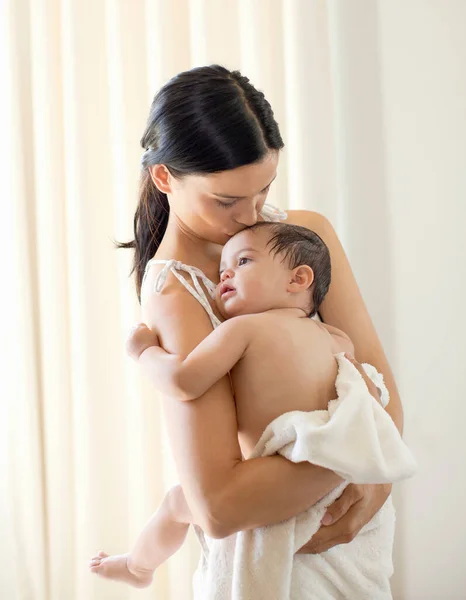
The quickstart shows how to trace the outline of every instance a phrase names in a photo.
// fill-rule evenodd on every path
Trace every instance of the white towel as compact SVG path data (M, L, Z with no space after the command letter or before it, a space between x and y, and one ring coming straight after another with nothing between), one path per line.
M279 453L294 462L307 461L333 470L344 478L345 482L312 507L296 517L275 525L237 533L224 539L211 539L196 528L203 550L200 563L193 580L195 600L375 600L391 598L389 579L393 572L392 553L395 518L391 497L351 543L337 546L319 555L294 554L318 531L327 506L339 497L348 483L374 483L393 482L412 476L416 469L416 463L390 417L368 391L363 379L353 364L341 354L336 356L339 368L336 384L338 398L330 402L328 410L307 412L295 411L280 416L267 427L252 454L251 458ZM381 375L371 365L364 365L366 372L382 391L382 404L388 403L388 394Z

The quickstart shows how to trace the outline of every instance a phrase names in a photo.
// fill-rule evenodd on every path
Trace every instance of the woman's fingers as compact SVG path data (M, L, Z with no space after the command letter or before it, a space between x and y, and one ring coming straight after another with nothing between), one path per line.
M322 526L313 537L299 552L302 553L321 553L336 545L350 542L357 534L364 523L358 504L365 494L364 486L358 486L350 484L336 501L329 506L322 520Z
M325 526L331 525L341 519L349 510L352 506L362 498L363 492L360 486L353 485L349 485L338 499L329 506L322 520L322 524Z
M351 542L356 536L364 525L364 521L361 515L359 504L357 503L351 506L344 516L332 525L326 527L322 526L313 537L299 552L304 553L318 554L326 551L334 546Z
M347 511L337 520L328 526L322 526L307 544L300 549L298 553L310 553L315 554L324 552L337 545L351 542L356 536L364 525L368 523L387 500L391 490L391 485L387 484L374 485L370 484L360 485L350 484L344 491L350 490L348 500L350 505ZM347 504L336 508L337 513L344 510Z

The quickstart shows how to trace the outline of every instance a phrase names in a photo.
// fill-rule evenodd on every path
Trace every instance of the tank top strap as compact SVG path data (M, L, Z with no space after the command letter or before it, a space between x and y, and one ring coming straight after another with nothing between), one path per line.
M213 311L204 289L201 284L202 281L211 298L215 300L216 285L209 279L205 275L200 269L173 259L169 260L158 260L152 259L147 263L142 284L143 289L150 266L157 264L164 265L162 269L157 275L155 279L153 291L158 294L162 291L167 279L169 273L171 272L197 301L203 306L209 317L214 328L220 325L220 321L216 316ZM180 273L182 271L188 273L191 277L192 284L183 277Z
M287 213L272 205L271 204L265 203L262 208L260 214L265 221L272 222L279 222L285 220L287 217Z

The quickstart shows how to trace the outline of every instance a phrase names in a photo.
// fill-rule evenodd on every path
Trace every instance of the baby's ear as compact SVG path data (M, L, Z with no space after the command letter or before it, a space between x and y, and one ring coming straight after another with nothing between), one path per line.
M294 293L300 292L308 289L312 284L314 280L314 273L311 267L307 265L302 265L297 267L292 271L290 281L288 287L288 291Z

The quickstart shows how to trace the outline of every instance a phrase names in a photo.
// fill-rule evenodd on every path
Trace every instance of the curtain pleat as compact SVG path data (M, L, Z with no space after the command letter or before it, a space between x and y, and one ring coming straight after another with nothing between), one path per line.
M159 569L150 590L136 591L89 575L86 561L97 551L126 552L166 491L177 479L157 394L123 352L126 332L141 317L130 273L132 253L114 248L114 242L132 239L133 216L136 207L141 151L139 143L155 91L172 76L194 66L217 63L242 71L270 100L285 141L278 177L270 193L270 202L284 208L318 210L330 219L342 239L383 342L402 385L411 390L405 357L413 355L408 338L399 338L401 321L408 327L414 311L395 294L399 281L409 290L410 277L403 279L404 255L410 253L411 233L403 225L419 219L413 198L417 188L398 184L409 179L404 162L417 166L418 180L443 158L434 154L425 127L448 149L450 143L449 199L463 186L459 176L464 147L464 82L455 76L454 65L464 64L465 46L456 28L466 7L459 2L383 2L320 0L4 0L0 7L0 99L2 308L4 341L1 351L0 442L0 596L6 600L185 599L191 596L191 578L200 552L192 533L180 552ZM416 51L409 25L420 11L427 33L416 60L422 64L422 47L429 58L415 88L413 72L403 72L403 51L395 48L399 29L406 48ZM418 116L412 105L409 120L403 113L405 86L422 107L409 158L402 160L405 134ZM424 221L430 227L449 228L446 215L431 198ZM453 129L435 127L444 102L458 118ZM449 93L443 98L430 78L431 66ZM445 69L428 50L432 38L445 60ZM449 276L446 286L452 285L460 298L458 279ZM413 202L409 219L402 201ZM402 590L400 566L397 587Z

